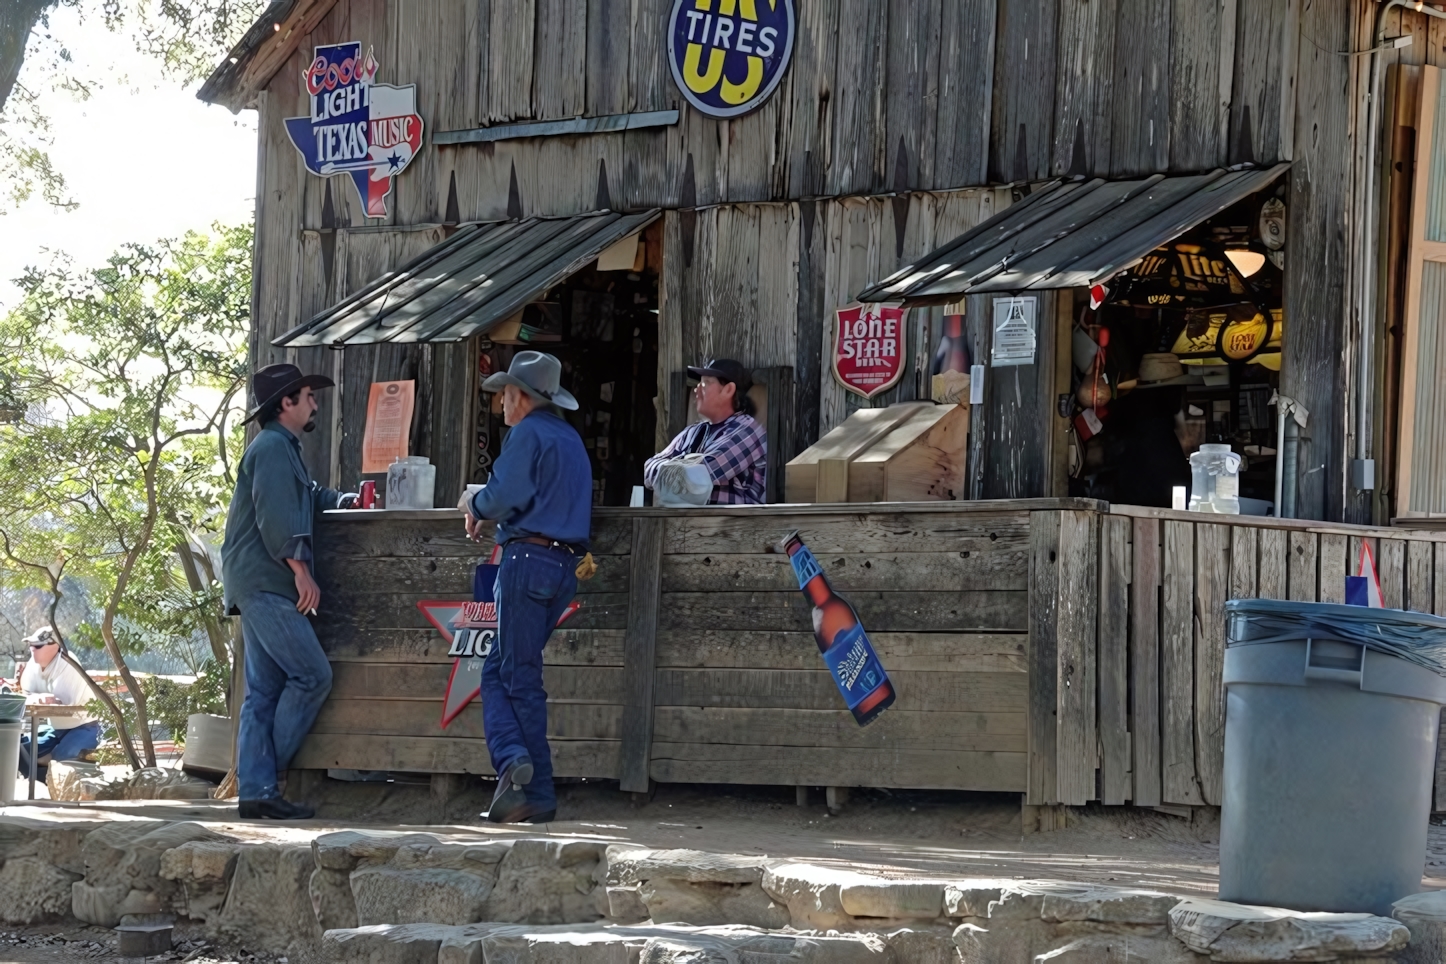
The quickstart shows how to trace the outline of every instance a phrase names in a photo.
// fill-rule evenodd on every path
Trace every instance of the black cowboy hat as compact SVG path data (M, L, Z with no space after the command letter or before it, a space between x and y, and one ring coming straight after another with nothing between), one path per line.
M277 401L296 392L302 388L309 387L314 390L333 387L336 383L325 375L303 375L297 366L287 363L279 363L266 366L258 370L252 378L252 398L257 400L255 406L243 421L243 425L255 419Z

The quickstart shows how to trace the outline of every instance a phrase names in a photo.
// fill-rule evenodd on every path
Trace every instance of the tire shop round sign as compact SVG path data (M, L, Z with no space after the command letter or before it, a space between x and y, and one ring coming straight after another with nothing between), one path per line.
M905 352L905 309L899 305L873 303L852 305L837 310L832 359L832 366L835 377L847 390L867 398L871 398L893 387L903 375Z
M676 84L689 103L705 115L720 118L736 117L756 109L772 94L790 63L795 34L794 0L674 0L668 34L670 68Z

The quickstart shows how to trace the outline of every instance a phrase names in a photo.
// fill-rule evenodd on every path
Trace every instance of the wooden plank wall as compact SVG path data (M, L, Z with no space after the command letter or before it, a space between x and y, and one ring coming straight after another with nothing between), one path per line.
M1031 717L1056 706L1061 714L1058 767L1085 754L1099 770L1098 779L1059 777L1057 798L1037 802L1155 805L1221 805L1224 743L1224 696L1221 685L1225 640L1224 603L1232 598L1269 598L1342 603L1345 575L1356 573L1362 546L1367 544L1376 560L1386 606L1446 615L1446 535L1422 531L1358 527L1240 517L1207 521L1192 513L1114 505L1099 521L1098 630L1093 658L1098 708L1095 718L1079 720L1068 741L1076 748L1066 752L1062 696L1039 693ZM1437 807L1446 806L1446 746L1438 746ZM1087 731L1098 729L1098 755L1088 753Z
M405 243L350 240L373 251L371 272L352 271L341 251L344 234L361 227L440 229L453 190L462 221L593 210L606 183L608 204L629 210L657 206L688 212L665 232L692 251L697 280L673 282L676 308L704 308L697 327L680 319L672 356L733 344L750 365L793 365L798 380L796 442L806 445L848 414L849 400L818 363L832 311L908 257L956 235L975 220L951 215L934 225L928 213L938 197L987 184L1014 183L1081 171L1106 177L1298 158L1289 237L1291 263L1343 263L1350 122L1346 50L1357 4L1241 3L1237 0L948 2L835 0L799 4L794 61L763 108L731 121L705 118L683 103L668 72L664 40L670 0L566 4L551 0L341 0L301 43L260 94L254 365L279 359L270 339L400 260ZM282 119L307 113L300 77L314 45L354 39L375 50L382 83L417 84L419 107L431 132L508 122L679 108L680 123L668 128L424 148L395 185L386 220L366 219L348 179L309 176L286 136ZM1302 465L1328 467L1308 474L1299 502L1301 515L1339 517L1345 506L1339 384L1343 288L1287 272L1287 313L1323 320L1320 336L1288 340L1287 387L1316 414ZM347 458L331 424L306 442L314 474L343 485ZM1419 33L1423 40L1391 57L1442 57L1421 13L1394 11L1387 31ZM1052 488L985 486L994 497L1052 492ZM291 360L340 369L339 360L314 350ZM414 363L405 352L373 367L405 371ZM997 199L969 201L981 217L1003 206ZM675 369L660 359L660 384Z
M549 728L559 775L622 779L624 789L645 790L651 781L902 787L1010 791L1025 790L1029 575L1032 511L1072 503L1039 501L880 506L858 514L796 507L594 511L594 546L599 575L578 587L582 608L547 646ZM415 605L420 599L470 599L472 569L489 547L465 541L455 512L328 517L316 534L323 601L317 631L333 665L335 685L295 764L299 769L332 767L489 774L480 710L474 703L444 732L437 721L452 659ZM857 609L898 692L898 704L864 729L844 710L812 637L810 614L785 554L770 550L792 529L800 529L834 585ZM1062 537L1071 558L1085 558L1094 515L1074 511ZM1062 612L1058 647L1085 659L1086 648L1073 615ZM1066 580L1085 570L1065 565Z

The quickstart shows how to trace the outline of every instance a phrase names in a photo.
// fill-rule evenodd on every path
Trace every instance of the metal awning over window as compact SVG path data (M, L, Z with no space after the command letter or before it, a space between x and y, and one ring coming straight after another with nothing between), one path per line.
M460 341L484 332L516 313L537 296L593 262L609 246L645 228L662 214L658 209L632 215L604 212L560 218L534 218L463 226L451 237L399 268L382 276L350 297L274 340L275 345L294 347L402 342Z
M1203 175L1158 176L1122 181L1054 181L911 265L858 294L861 302L901 302L914 305L948 303L966 294L1089 286L1106 280L1150 252L1272 183L1290 167L1286 162L1265 170L1215 171Z

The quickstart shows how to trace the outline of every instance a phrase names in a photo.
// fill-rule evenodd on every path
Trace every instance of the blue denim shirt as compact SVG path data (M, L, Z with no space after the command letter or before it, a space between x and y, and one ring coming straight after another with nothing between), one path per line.
M591 466L582 440L570 424L549 410L535 409L507 433L487 485L473 495L471 505L474 516L497 521L496 541L500 544L523 536L539 536L585 548L589 545L592 492Z
M275 421L264 426L245 452L238 468L237 483L229 509L222 549L222 575L227 613L234 614L240 601L255 591L271 592L297 601L293 571L285 560L292 559L310 562L312 555L311 541L316 513L336 507L340 493L318 485L310 477L302 459L299 439Z

